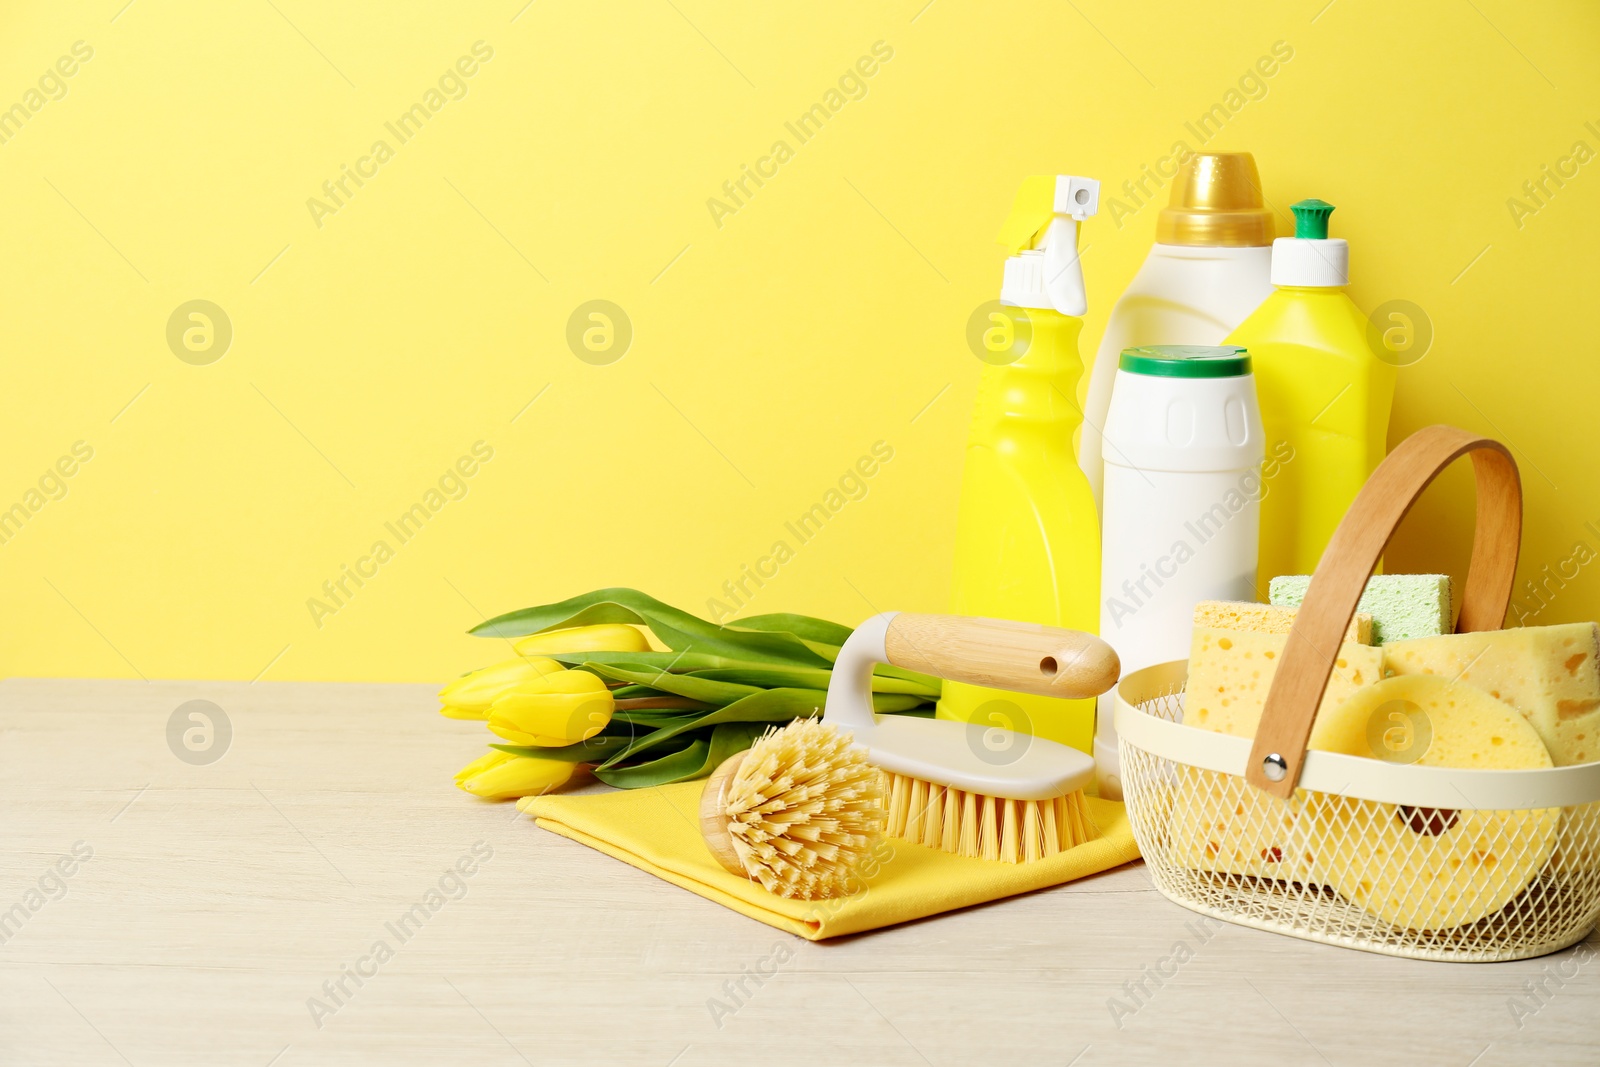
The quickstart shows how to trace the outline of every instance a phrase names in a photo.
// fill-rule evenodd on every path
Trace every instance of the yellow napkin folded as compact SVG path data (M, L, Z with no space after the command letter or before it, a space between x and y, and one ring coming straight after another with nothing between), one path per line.
M1137 859L1137 850L1122 803L1088 798L1090 812L1101 832L1097 839L1047 859L1019 865L965 858L889 838L878 854L883 859L865 879L863 889L847 897L820 901L787 900L769 893L758 884L726 872L709 853L698 826L703 780L658 787L582 796L547 795L522 802L539 826L582 843L764 923L812 940L874 929L1071 881Z

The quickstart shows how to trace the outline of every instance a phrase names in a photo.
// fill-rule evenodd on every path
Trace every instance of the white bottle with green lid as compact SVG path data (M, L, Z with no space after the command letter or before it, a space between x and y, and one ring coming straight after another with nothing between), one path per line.
M1161 662L1188 657L1194 607L1201 600L1254 600L1264 441L1249 353L1239 346L1153 345L1127 349L1120 355L1104 429L1105 442L1100 635L1118 652L1124 674ZM1121 797L1120 770L1112 721L1112 693L1105 694L1098 706L1095 753L1102 797Z

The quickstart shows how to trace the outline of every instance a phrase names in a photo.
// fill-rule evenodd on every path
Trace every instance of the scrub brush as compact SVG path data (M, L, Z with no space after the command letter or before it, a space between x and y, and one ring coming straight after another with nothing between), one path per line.
M1111 647L1090 634L1002 620L889 612L872 617L855 630L838 653L828 691L824 723L848 730L869 761L890 775L887 835L958 855L1014 863L1049 857L1098 836L1081 791L1094 777L1094 761L1086 754L1057 742L985 725L873 713L869 687L874 665L882 662L970 684L1072 699L1096 697L1116 684L1121 665Z
M702 832L713 855L728 871L758 881L770 892L787 898L820 899L847 894L858 863L883 839L885 776L853 748L848 734L810 718L767 730L749 749L725 760L708 779L702 798L700 816Z

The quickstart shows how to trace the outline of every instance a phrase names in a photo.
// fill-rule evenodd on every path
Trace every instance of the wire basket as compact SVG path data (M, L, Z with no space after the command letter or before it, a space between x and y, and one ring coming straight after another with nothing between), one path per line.
M1286 801L1261 792L1242 777L1252 741L1182 725L1183 660L1134 672L1117 688L1116 715L1124 794L1131 825L1157 890L1181 906L1228 921L1320 942L1413 958L1462 962L1490 962L1538 956L1583 940L1600 918L1600 764L1532 771L1474 771L1397 765L1334 753L1309 752L1295 795ZM1407 846L1377 854L1374 847L1390 825L1439 832L1402 834ZM1423 920L1443 910L1452 926ZM1456 899L1441 910L1440 898L1453 891ZM1382 907L1362 883L1381 891Z
M1520 490L1513 461L1502 445L1447 427L1431 427L1403 443L1374 474L1329 545L1290 633L1254 739L1184 725L1182 694L1188 665L1180 660L1134 672L1121 682L1114 697L1123 791L1132 828L1158 891L1178 904L1219 919L1315 941L1410 958L1458 962L1490 962L1540 956L1582 940L1600 919L1600 763L1532 770L1474 770L1403 764L1305 748L1338 643L1372 567L1411 502L1447 463L1470 451L1478 477L1478 531L1458 630L1497 629L1509 600L1520 524Z

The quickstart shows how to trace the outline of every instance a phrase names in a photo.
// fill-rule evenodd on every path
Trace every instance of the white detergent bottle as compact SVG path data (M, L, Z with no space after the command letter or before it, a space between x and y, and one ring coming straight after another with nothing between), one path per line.
M1188 658L1196 603L1203 600L1255 600L1261 499L1268 470L1263 470L1265 439L1249 354L1242 347L1158 345L1128 349L1119 358L1106 425L1100 636L1118 652L1124 674L1158 663ZM1106 693L1097 708L1094 752L1101 797L1121 799L1121 779L1111 693Z
M1218 345L1273 292L1270 277L1274 222L1264 203L1256 162L1249 153L1209 153L1189 156L1171 185L1170 205L1159 212L1155 242L1145 262L1112 311L1091 371L1079 391L1084 416L1077 456L1099 504L1102 500L1102 461L1112 458L1104 454L1103 433L1119 358L1126 348L1160 344Z

